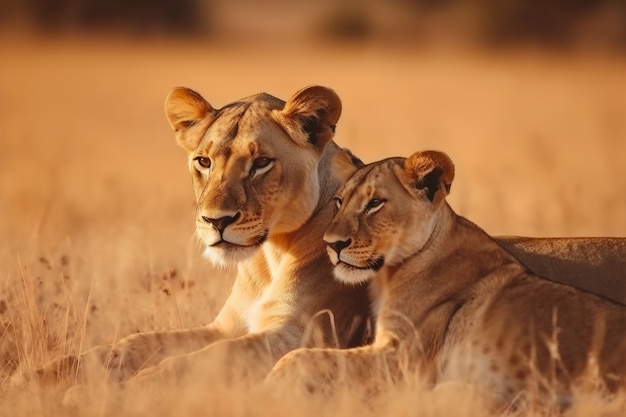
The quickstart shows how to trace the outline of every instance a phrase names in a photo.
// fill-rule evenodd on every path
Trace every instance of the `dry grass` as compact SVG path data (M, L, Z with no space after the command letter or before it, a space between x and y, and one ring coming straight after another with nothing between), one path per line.
M213 270L202 258L193 237L193 197L183 152L176 147L161 107L170 87L180 84L198 89L216 106L262 90L284 98L305 85L315 83L334 87L345 102L336 140L367 160L410 153L427 147L448 151L457 164L457 179L450 200L455 208L493 234L626 236L626 60L617 57L553 56L530 51L497 54L419 50L373 44L356 47L189 44L166 41L128 44L94 40L45 42L9 35L0 42L0 305L0 382L18 368L41 364L61 354L78 351L141 330L192 326L212 320L227 293L233 273ZM77 411L61 407L56 390L30 386L15 392L0 384L0 415L8 415L260 415L392 415L397 416L486 415L473 395L427 390L397 393L370 407L363 407L347 395L329 403L292 398L289 390L268 395L263 389L237 390L213 380L211 386L191 384L181 391L167 384L137 392L120 391L117 387L94 386L79 396ZM567 413L573 416L620 415L619 403L607 405L590 397Z

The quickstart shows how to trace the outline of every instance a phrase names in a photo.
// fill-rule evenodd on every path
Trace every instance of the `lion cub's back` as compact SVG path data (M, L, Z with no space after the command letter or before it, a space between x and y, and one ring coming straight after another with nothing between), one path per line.
M598 378L611 391L624 384L626 373L626 308L595 295L526 274L512 279L498 291L491 294L476 314L463 342L449 350L449 356L443 379L454 379L463 375L472 375L475 380L492 386L505 396L523 389L535 388L541 390L549 386L558 391L569 389L572 383L576 384L583 375Z

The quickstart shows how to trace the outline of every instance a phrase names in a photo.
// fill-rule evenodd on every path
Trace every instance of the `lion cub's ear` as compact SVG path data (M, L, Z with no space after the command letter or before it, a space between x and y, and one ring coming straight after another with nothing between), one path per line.
M176 87L170 91L166 99L165 106L166 115L170 125L176 133L177 144L189 152L194 151L202 138L202 136L215 117L216 111L200 94L190 89L183 87Z
M415 188L422 191L427 198L436 205L441 201L449 194L455 171L453 162L445 153L436 151L425 151L421 152L417 152L405 160L405 169L409 176Z
M311 86L303 89L294 94L287 102L282 110L277 110L273 113L275 118L295 141L303 145L309 143L321 151L333 137L336 124L341 114L342 107L340 97L331 89L319 86Z

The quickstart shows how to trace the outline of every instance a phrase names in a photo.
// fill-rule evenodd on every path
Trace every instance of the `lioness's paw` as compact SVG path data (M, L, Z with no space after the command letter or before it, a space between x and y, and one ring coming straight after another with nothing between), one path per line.
M164 358L162 346L155 334L141 333L123 339L103 355L103 361L105 369L109 372L109 380L121 382L128 379L144 368L153 366L157 364Z
M18 371L13 374L10 378L9 383L11 388L20 388L26 385L29 381L33 379L32 375L30 375L33 371L26 370L24 371Z
M85 398L88 398L90 391L94 389L88 386L82 385L77 385L67 389L63 397L62 403L63 407L68 408L78 408L81 404L85 402Z
M37 383L42 385L63 384L72 384L82 376L79 365L79 358L74 355L66 355L53 360L42 367L37 369L28 369L16 372L10 379L10 383L11 387L21 387L29 383Z
M85 385L76 385L65 390L61 403L66 412L64 414L79 416L87 414L91 414L94 409L119 410L123 405L123 399L120 394L124 391L123 384L111 384L101 381L93 384ZM131 396L135 393L129 393L132 398L137 398Z

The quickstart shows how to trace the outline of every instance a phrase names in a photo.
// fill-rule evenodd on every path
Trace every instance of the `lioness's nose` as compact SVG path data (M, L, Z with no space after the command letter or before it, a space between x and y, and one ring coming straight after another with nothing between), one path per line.
M339 255L341 251L342 250L349 246L352 242L350 238L348 238L348 239L344 241L340 240L333 242L327 242L327 245L330 247Z
M226 227L233 223L237 221L240 216L240 211L233 216L226 216L219 218L210 218L205 216L201 216L204 221L212 224L216 228L219 233L223 233Z

